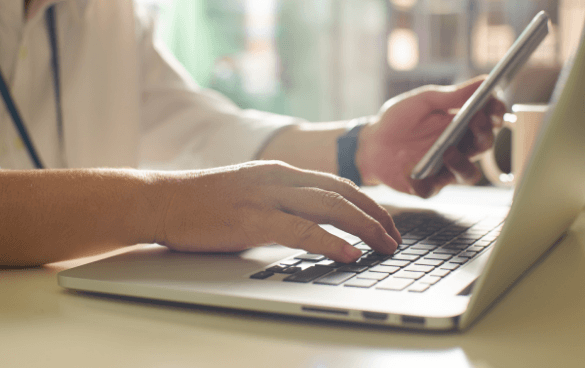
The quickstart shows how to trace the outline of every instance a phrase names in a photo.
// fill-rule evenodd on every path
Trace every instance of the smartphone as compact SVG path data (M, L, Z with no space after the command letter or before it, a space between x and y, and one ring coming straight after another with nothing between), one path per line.
M411 179L424 179L437 173L443 165L442 157L447 148L457 144L463 136L471 119L486 103L496 88L504 89L538 46L548 33L549 16L542 10L533 19L520 35L503 57L496 65L484 81L456 114L452 121L429 150L417 164L411 173Z

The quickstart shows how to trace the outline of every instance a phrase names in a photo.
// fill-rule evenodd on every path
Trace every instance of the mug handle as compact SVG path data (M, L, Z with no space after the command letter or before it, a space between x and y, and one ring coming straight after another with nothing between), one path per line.
M494 147L492 147L481 156L480 161L481 167L486 178L494 185L504 187L512 187L515 183L514 173L504 173L498 166L495 157ZM502 128L509 128L513 136L514 132L514 124L516 120L516 115L512 114L504 114L503 126L495 132L496 137Z

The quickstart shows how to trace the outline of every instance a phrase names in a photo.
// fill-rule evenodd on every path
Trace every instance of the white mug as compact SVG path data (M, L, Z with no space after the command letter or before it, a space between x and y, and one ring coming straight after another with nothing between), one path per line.
M512 106L512 110L513 114L505 114L503 127L510 129L512 134L511 155L511 173L504 173L498 166L495 159L495 153L493 148L486 152L480 159L480 164L487 179L494 185L499 186L510 187L516 185L519 181L528 159L529 158L543 119L548 109L548 105L536 104L517 104Z

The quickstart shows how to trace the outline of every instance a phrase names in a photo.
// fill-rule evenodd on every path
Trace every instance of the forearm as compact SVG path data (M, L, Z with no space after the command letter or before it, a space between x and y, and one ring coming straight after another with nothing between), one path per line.
M262 152L259 158L269 160L280 160L300 168L338 174L337 151L337 138L347 130L348 121L340 121L342 122L318 123L307 123L294 126L284 130L273 138Z
M106 169L80 170L0 171L0 265L35 265L100 253L119 247L153 240L156 224L156 210L160 204L156 185L151 185L154 178L146 173L134 170L110 170Z

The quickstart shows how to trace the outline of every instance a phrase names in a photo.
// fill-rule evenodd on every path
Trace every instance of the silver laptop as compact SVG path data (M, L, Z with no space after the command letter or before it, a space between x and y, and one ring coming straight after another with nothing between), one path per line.
M352 239L365 253L357 263L349 265L338 264L324 257L276 245L253 249L234 254L183 254L153 244L137 250L64 271L58 274L58 283L65 288L83 291L294 316L421 329L444 330L465 329L559 240L581 211L585 203L585 115L584 102L585 78L585 37L582 37L577 53L565 66L559 79L532 155L514 195L512 206L465 206L461 209L419 208L413 211L393 210L397 225L403 234L404 243L395 255L387 256L373 252L356 238ZM340 234L350 240L352 235Z

